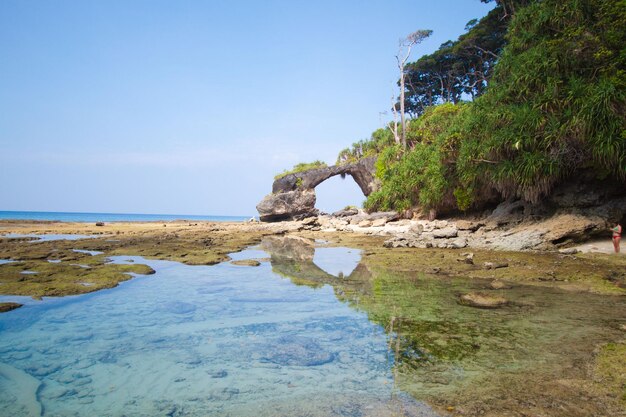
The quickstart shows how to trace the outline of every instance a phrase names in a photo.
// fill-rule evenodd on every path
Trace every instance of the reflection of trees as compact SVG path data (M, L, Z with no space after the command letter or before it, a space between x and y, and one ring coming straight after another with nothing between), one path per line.
M371 321L382 326L389 336L389 356L394 368L394 378L399 388L421 399L431 399L443 404L462 403L474 410L485 408L481 398L516 398L537 400L553 380L570 375L584 379L584 369L574 364L588 363L596 344L614 339L607 317L625 319L623 298L571 292L542 287L515 285L504 293L513 303L502 310L484 310L458 305L458 295L469 291L486 290L487 281L388 270L382 267L370 268L362 260L350 276L339 278L329 274L314 264L315 241L291 237L271 237L262 241L262 248L270 254L273 271L288 278L296 284L317 288L331 284L338 299L367 314ZM546 401L559 397L575 403L574 391L565 390L546 397ZM494 402L490 407L496 409L511 406L503 400Z

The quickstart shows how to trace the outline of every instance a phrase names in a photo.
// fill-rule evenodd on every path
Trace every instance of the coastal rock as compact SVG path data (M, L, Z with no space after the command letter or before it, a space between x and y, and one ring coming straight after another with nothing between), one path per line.
M309 170L285 175L276 179L272 187L272 193L264 198L257 206L261 221L268 222L303 218L318 215L319 211L315 209L315 187L327 179L337 175L351 175L366 197L379 187L379 182L375 177L375 157L361 159L354 163L337 165Z
M341 210L332 213L333 218L334 217L345 217L357 215L360 211L356 208L346 208Z
M250 259L245 259L243 260L235 260L231 261L231 264L239 266L250 266L255 267L260 266L260 262L258 260Z
M387 224L387 219L383 218L381 219L377 219L373 221L372 222L372 227L380 227L385 226L386 222Z
M485 262L483 265L484 269L491 270L491 269L495 269L504 268L509 266L508 263L504 262Z
M351 175L366 197L378 187L378 182L375 177L375 167L376 157L362 158L358 162L313 169L283 176L275 180L272 187L272 191L274 194L302 189L311 190L324 181L336 175Z
M459 249L467 247L468 243L468 242L466 238L458 237L460 238L453 239L448 245L449 248L454 249Z
M445 227L441 229L435 229L432 233L433 237L438 238L452 238L457 237L458 233L458 229L453 226L449 226L451 227Z
M3 302L5 303L0 303L0 313L8 312L9 311L22 307L23 305L19 303L9 302Z
M459 299L459 304L468 306L472 307L490 309L498 308L506 305L509 302L503 297L483 293L474 292L462 295Z
M373 221L384 219L386 222L390 222L398 220L400 218L400 214L398 212L392 211L388 211L390 212L375 212L368 215L367 218L368 220Z
M260 216L260 220L265 222L272 221L277 221L315 216L319 213L315 208L316 196L314 190L299 190L283 192L266 196L256 207Z

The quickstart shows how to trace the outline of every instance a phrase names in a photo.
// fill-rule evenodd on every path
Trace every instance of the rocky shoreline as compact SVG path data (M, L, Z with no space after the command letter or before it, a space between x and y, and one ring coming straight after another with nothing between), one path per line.
M348 164L312 169L283 176L276 179L272 186L272 193L266 196L257 206L260 220L265 223L292 221L302 221L304 228L329 232L344 231L389 237L385 245L392 248L400 247L453 249L470 248L511 251L548 250L563 250L568 253L576 253L572 246L598 238L610 239L610 230L617 222L626 223L626 191L623 183L616 181L600 180L589 173L582 172L577 178L571 178L555 187L545 199L533 203L513 198L494 197L490 206L474 207L470 213L464 214L453 210L438 213L432 209L427 215L418 207L402 212L367 213L356 208L344 209L332 214L321 213L315 207L316 200L315 187L330 177L337 175L350 175L360 187L364 195L368 196L381 185L375 175L375 158L371 157Z
M395 212L368 213L357 209L346 209L335 213L309 217L301 221L304 229L328 232L349 232L388 237L384 247L395 248L399 247L456 249L470 248L507 251L559 251L566 254L573 254L579 250L573 247L599 237L610 240L610 230L612 223L604 216L580 210L564 210L547 217L534 216L525 214L523 202L503 202L487 216L481 217L450 218L441 220L401 219L399 214ZM616 201L610 205L615 206L626 202Z

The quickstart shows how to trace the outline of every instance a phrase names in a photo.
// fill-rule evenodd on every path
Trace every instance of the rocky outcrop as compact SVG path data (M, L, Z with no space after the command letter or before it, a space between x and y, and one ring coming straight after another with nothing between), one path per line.
M365 158L355 163L338 165L310 170L286 175L275 180L272 187L272 193L264 198L257 206L261 221L269 222L304 218L317 215L319 211L315 209L316 198L315 193L315 187L324 181L336 175L351 175L366 197L377 188L379 184L374 175L376 158Z
M276 193L266 196L256 207L259 213L261 221L268 222L296 219L296 220L312 216L316 216L319 212L315 208L316 198L315 191L311 189L296 190Z

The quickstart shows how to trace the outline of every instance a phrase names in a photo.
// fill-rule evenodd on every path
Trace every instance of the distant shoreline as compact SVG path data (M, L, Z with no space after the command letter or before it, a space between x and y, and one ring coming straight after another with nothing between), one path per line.
M237 216L203 215L169 214L116 213L98 213L76 212L50 212L28 211L0 211L0 221L4 220L11 221L49 221L89 223L92 222L131 222L186 221L236 222L244 221L248 220L251 216Z

